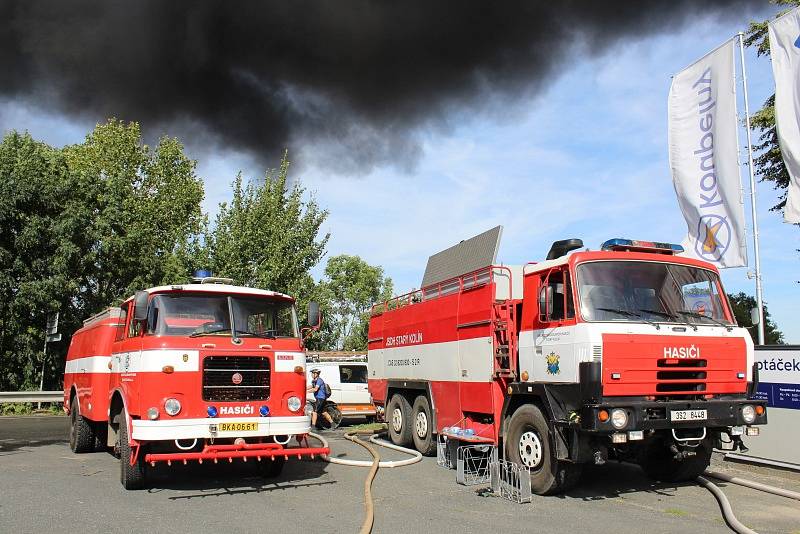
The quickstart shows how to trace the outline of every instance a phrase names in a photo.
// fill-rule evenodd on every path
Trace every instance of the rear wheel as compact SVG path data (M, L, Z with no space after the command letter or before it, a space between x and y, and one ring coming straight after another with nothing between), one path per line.
M581 465L557 461L552 443L552 435L546 419L539 408L534 405L526 405L519 408L513 415L509 424L507 437L505 445L507 458L513 462L521 465L530 469L531 477L531 492L542 495L558 493L567 490L576 483L580 475Z
M266 478L275 478L281 474L285 464L285 456L276 456L271 458L262 458L258 465L260 475Z
M85 453L94 451L96 436L91 422L79 414L79 406L77 396L72 401L70 408L70 421L69 444L72 451L76 453Z
M429 456L436 452L436 443L433 437L433 425L430 405L427 399L424 395L420 395L415 399L412 410L413 431L412 432L413 442L416 449L424 455Z
M121 482L123 486L126 490L136 490L144 488L146 463L144 461L145 453L140 445L136 459L131 466L131 461L134 451L128 440L128 431L126 421L122 418L119 428L119 443L118 448L120 452Z
M411 414L412 410L409 402L402 394L394 394L390 400L387 410L387 417L389 425L389 433L391 441L396 445L404 447L408 447L412 442Z
M687 448L685 450L696 453L681 460L675 459L675 453L669 450L669 440L654 438L643 447L639 463L649 477L659 481L672 482L690 481L703 474L710 464L712 450L709 441L705 440L694 448Z

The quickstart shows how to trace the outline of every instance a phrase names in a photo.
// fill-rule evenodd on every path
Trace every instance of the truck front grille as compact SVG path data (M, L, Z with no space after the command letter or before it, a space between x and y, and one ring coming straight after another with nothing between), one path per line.
M268 399L270 395L270 376L269 359L265 357L237 356L210 356L203 359L203 400L207 401L230 402L255 401Z

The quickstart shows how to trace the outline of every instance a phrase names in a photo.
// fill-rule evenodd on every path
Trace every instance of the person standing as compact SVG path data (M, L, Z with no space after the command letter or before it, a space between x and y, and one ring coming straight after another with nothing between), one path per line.
M314 398L314 410L311 415L311 426L315 428L319 415L328 421L331 429L335 429L337 425L334 422L330 414L324 411L325 404L328 397L326 393L326 385L320 376L320 369L316 368L311 370L312 379L311 384L307 389L308 392L313 392Z

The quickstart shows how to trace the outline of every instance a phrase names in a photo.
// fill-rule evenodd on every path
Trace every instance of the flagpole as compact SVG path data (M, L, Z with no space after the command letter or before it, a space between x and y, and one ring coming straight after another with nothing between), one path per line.
M756 294L756 301L759 321L758 324L758 345L765 345L764 313L763 308L762 285L760 262L759 233L758 229L756 205L756 188L754 174L754 168L752 152L751 132L746 71L743 38L743 32L738 33L739 38L745 115L748 155L748 165L750 181L750 193L754 248L755 270Z

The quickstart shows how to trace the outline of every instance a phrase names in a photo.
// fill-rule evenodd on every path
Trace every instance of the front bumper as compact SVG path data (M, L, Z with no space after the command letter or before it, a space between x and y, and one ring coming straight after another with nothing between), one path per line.
M605 399L600 403L583 406L580 415L580 426L583 431L599 433L611 433L623 431L692 428L719 428L737 426L763 425L767 423L766 403L749 399L718 399L696 400L654 401L643 401L619 398L613 400ZM626 410L628 417L628 423L623 429L616 429L609 421L601 422L598 418L598 412L605 410L609 412L617 407ZM670 412L681 410L707 410L706 420L670 421ZM743 405L764 406L763 415L757 415L752 423L745 422L741 414L741 409Z
M209 438L225 438L297 435L307 434L310 430L310 418L305 415L284 417L239 417L180 419L133 420L132 438L138 441L179 440ZM257 430L249 431L219 431L219 423L254 423L258 424Z
M241 459L246 462L249 458L258 461L265 459L274 460L278 457L282 457L287 460L291 457L300 458L307 456L312 459L318 456L326 456L330 454L330 449L326 447L308 448L306 440L306 447L288 447L275 443L260 443L250 444L246 443L229 445L206 445L201 452L191 452L146 454L144 460L153 466L160 462L166 462L169 466L174 460L185 464L189 461L197 461L202 464L204 460L216 462L227 459L230 463L235 459Z

